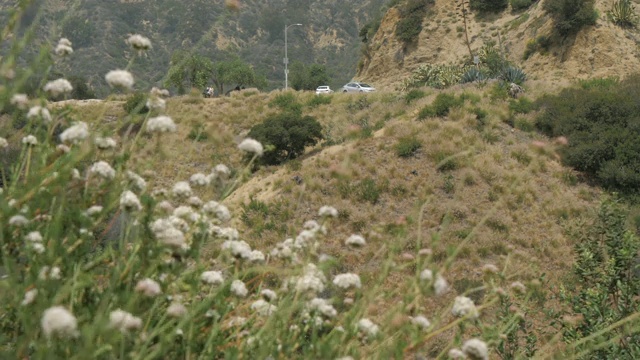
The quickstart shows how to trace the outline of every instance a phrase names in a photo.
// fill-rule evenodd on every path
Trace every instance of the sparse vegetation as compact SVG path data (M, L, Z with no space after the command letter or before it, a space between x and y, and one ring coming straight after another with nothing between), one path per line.
M457 97L453 94L445 93L441 93L437 95L432 104L428 105L421 109L418 115L418 120L423 120L430 117L446 117L451 109L452 108L461 106L464 101Z
M396 145L396 152L398 156L403 157L410 157L414 155L422 146L421 142L414 136L409 136L411 137L406 137L399 139Z
M398 39L406 44L413 42L422 30L422 22L430 6L431 6L436 2L433 0L405 0L404 4L400 6L401 19L398 22L396 26L395 34Z

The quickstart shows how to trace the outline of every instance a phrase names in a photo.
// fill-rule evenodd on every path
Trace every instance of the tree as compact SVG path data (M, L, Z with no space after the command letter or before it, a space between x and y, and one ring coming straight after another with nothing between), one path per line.
M595 24L598 16L595 7L595 0L548 0L543 3L544 10L552 16L554 20L555 27L559 34L563 36L578 32L582 27Z
M298 61L297 61L292 64L290 69L291 79L291 86L296 90L313 90L321 85L326 85L329 80L325 65L313 64L308 67Z
M177 88L180 94L184 94L186 89L191 87L204 88L213 75L214 69L214 65L212 61L205 57L198 54L185 52L180 50L173 53L169 70L166 76L165 86L170 87L172 86Z
M276 165L288 160L293 159L304 153L305 147L314 145L319 141L323 139L321 124L314 118L310 116L302 116L298 111L285 111L279 114L273 115L266 118L264 122L253 127L249 133L248 137L258 140L268 149L260 159L262 163L270 165Z
M217 89L219 94L224 93L224 85L234 84L239 87L250 85L255 85L263 81L254 73L253 69L248 63L243 62L240 58L236 57L231 60L225 61L220 61L215 64L213 72L213 82Z

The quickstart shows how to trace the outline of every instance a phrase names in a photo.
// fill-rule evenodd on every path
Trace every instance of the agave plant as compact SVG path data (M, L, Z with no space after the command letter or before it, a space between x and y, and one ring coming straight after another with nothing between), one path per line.
M627 27L635 27L637 24L637 16L633 5L630 0L618 0L613 3L610 13L613 22L618 25L624 28Z
M465 83L478 82L483 81L488 79L488 76L478 68L476 67L471 67L461 76L460 83L464 84Z
M506 66L502 71L502 72L499 78L508 83L513 83L521 85L525 82L527 77L525 72L521 69L516 67L510 66Z

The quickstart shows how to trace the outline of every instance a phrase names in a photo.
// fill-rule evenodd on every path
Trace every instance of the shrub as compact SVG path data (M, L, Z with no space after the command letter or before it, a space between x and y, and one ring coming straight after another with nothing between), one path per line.
M429 117L444 117L448 115L451 108L457 107L461 106L463 102L461 99L457 99L454 95L446 93L439 93L436 97L432 104L425 107L419 112L418 119L422 120Z
M585 26L594 25L598 16L594 6L595 0L545 0L543 7L546 12L553 17L555 28L559 34L563 36L578 32Z
M484 12L498 12L506 9L508 5L508 0L470 0L469 6L473 10Z
M640 357L640 350L637 345L640 341L640 335L637 324L626 326L614 326L614 324L627 320L629 316L637 312L640 307L636 296L640 291L640 277L638 277L638 251L640 251L640 239L625 227L626 211L614 200L605 200L601 206L594 224L586 227L578 227L570 233L575 239L575 247L576 263L574 267L574 280L560 291L560 299L569 304L572 311L566 315L578 315L582 320L578 322L561 321L562 331L567 343L590 336L597 336L596 340L604 346L596 347L584 342L576 351L591 350L587 359L634 359ZM600 331L610 326L614 329L609 332ZM562 314L556 314L558 318L563 318Z
M640 92L640 76L636 75L629 78L616 86L566 89L556 96L545 96L537 102L544 110L537 120L537 128L552 136L566 136L570 142L561 152L564 162L568 165L593 177L606 187L627 191L634 191L640 187L640 144L637 140L637 130L640 126L640 103L638 99Z
M621 27L626 28L634 28L637 24L637 16L633 5L630 0L618 0L613 3L612 8L609 14L613 22Z
M404 97L405 103L409 104L415 100L421 99L422 98L426 95L424 91L417 89L413 89L408 92Z
M123 106L124 110L129 114L143 114L149 112L149 109L146 104L148 97L146 93L137 92L130 95Z
M396 25L395 34L398 39L405 43L409 43L415 40L415 39L421 32L423 19L428 9L428 5L434 4L434 0L408 0L400 10L401 18Z
M365 202L369 202L372 204L376 204L380 197L382 189L376 182L376 181L370 178L366 178L359 183L354 187L355 194L359 200Z
M264 122L253 127L247 136L257 140L267 147L267 150L260 159L262 163L270 165L276 165L288 160L296 158L303 153L306 146L313 146L319 141L323 139L322 128L321 124L314 118L310 116L302 116L298 113L294 112L285 112L267 117Z
M307 106L314 108L321 105L325 105L330 104L332 100L332 96L328 95L324 95L320 96L315 96L312 98L307 102Z
M613 77L600 78L596 78L584 80L580 80L579 83L580 87L586 90L593 89L607 89L619 85L620 81L618 77L613 76Z
M409 136L411 137L406 137L400 138L396 146L396 152L398 156L403 157L411 157L420 149L422 145L420 141L414 136Z
M278 94L273 100L269 102L268 106L278 108L284 111L290 111L298 113L302 113L302 105L298 101L296 97L293 92L283 92L285 93Z
M527 114L535 109L535 104L529 99L525 97L521 97L516 100L511 100L509 103L509 108L512 113L519 114Z
M528 8L532 5L535 0L509 0L511 7L513 11L518 11L523 10Z
M187 137L188 139L198 141L204 141L208 140L209 136L203 124L195 124L191 129Z

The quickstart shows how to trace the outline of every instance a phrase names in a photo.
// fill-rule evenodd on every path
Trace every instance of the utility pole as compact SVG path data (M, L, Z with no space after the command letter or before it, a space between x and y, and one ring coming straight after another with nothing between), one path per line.
M285 55L284 59L285 73L285 90L289 89L288 88L288 64L287 43L287 29L292 26L301 26L303 25L298 23L298 24L285 25L284 33L285 37Z

